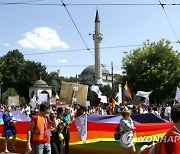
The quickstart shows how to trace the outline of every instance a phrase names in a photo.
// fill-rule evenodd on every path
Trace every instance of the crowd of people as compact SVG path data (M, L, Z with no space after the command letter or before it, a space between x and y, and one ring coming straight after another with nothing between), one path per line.
M31 153L33 151L34 154L64 154L62 153L68 154L69 152L69 145L70 135L69 126L72 120L71 114L71 109L68 107L63 108L61 107L50 106L50 104L46 102L44 102L40 104L40 105L29 114L28 115L26 111L21 113L32 118L28 129L27 136L27 153ZM13 137L11 149L13 151L15 151L15 147L14 145L16 137L16 130L15 125L14 125L16 121L13 117L11 113L11 110L17 110L21 111L23 109L19 108L11 108L11 106L1 106L1 112L3 112L3 116L2 117L4 122L4 126L3 131L1 136L5 138L4 143L4 152L9 154L9 150L7 149L7 145L9 137ZM33 148L30 146L33 145Z
M174 108L167 104L164 106L154 106L156 105L147 106L142 103L139 105L128 105L124 102L114 107L112 103L104 104L100 104L97 106L82 106L77 104L72 107L59 107L51 105L47 102L43 102L35 108L33 110L28 104L24 107L17 107L5 106L1 105L0 109L3 114L4 127L2 135L5 138L4 143L4 152L8 153L7 144L9 137L13 137L12 141L12 145L11 147L13 152L15 149L14 142L16 138L16 129L14 125L15 120L11 114L11 110L18 110L24 115L31 118L31 121L28 129L27 136L27 153L31 153L33 151L34 154L64 154L62 153L68 154L69 152L70 131L69 128L72 121L78 117L84 114L91 114L114 115L122 115L123 118L120 122L119 133L120 131L122 135L128 132L133 137L134 126L131 117L130 119L131 114L140 114L151 113L159 117L163 118L167 120L171 120L176 123L179 123L179 121L173 119L173 115L175 117L174 111L170 110ZM120 138L120 142L122 149L122 153L135 153L136 151L134 144L130 142L127 147L127 143L125 146ZM175 106L180 106L177 101ZM175 111L180 118L179 112ZM179 124L177 124L176 128L179 128Z

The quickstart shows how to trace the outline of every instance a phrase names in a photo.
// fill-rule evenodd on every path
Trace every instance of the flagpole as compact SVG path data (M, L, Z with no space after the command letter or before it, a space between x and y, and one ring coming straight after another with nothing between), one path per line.
M122 95L122 103L124 103L124 94L123 93L125 84L124 86L123 84L123 87L121 91Z
M111 62L111 67L112 79L112 98L114 98L114 81L113 74L114 76L113 71L113 62Z

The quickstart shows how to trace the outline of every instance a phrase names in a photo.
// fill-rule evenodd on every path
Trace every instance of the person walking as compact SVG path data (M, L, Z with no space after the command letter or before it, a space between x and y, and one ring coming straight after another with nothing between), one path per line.
M8 149L7 148L7 144L9 137L13 136L11 137L13 137L12 142L12 150L15 151L15 144L16 134L16 130L14 125L15 121L13 119L13 115L12 117L10 113L11 111L11 106L8 105L6 108L4 113L3 114L3 118L4 126L2 134L2 137L5 137L4 142L4 151L5 153L9 153Z
M28 129L27 136L27 149L29 154L32 150L31 145L31 140L32 138L33 149L33 153L36 154L51 154L51 150L50 139L51 135L52 135L50 130L52 126L53 127L56 128L56 118L53 112L50 113L50 107L49 103L45 102L44 102L40 104L39 112L38 115L34 115L32 118L31 122ZM54 121L52 122L47 115L49 115L49 114L53 117L52 119Z
M133 130L135 129L133 123L133 122L130 116L131 114L132 113L128 110L126 110L122 111L122 113L123 118L120 122L120 128L119 126L120 130L119 131L121 135L120 140L120 141L122 152L120 153L125 154L135 154L136 150L133 142L133 137L134 135Z

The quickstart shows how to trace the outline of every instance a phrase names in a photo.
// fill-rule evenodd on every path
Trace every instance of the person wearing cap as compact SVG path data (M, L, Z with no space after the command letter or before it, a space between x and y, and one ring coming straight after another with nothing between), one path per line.
M27 149L29 154L32 150L31 145L31 141L32 139L33 149L33 153L36 154L51 154L50 136L52 135L50 129L52 127L56 128L56 118L53 112L51 113L50 112L50 104L46 102L44 102L40 104L39 112L38 115L34 115L32 118L31 122L28 129L27 136ZM53 122L49 119L48 114L51 114L51 115Z

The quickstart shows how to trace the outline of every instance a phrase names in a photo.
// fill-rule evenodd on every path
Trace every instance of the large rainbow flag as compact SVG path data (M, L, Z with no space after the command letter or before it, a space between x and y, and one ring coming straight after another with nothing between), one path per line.
M147 142L156 141L163 137L166 132L174 126L173 122L169 122L162 119L152 114L137 114L131 116L135 126L135 134L134 141L138 143L143 142ZM109 115L102 115L90 114L86 116L87 118L87 136L86 143L91 143L101 141L115 141L114 138L114 132L122 117L123 116ZM26 135L28 127L30 122L24 122L20 121L22 122L18 122L15 124L17 131L17 139L19 140L26 141ZM77 130L75 122L72 122L71 126L70 127L70 144L72 145L83 144L83 143L79 138L78 130ZM0 125L0 136L2 136L3 125Z
M164 136L166 132L174 126L173 122L169 122L162 119L152 114L135 114L137 115L132 115L131 117L134 123L136 130L135 128L135 133L134 142L140 143L141 142L146 142L157 141ZM87 138L86 143L91 143L101 141L115 141L114 138L114 133L117 126L122 118L122 116L110 115L101 115L89 114L91 115L87 115ZM80 144L84 143L78 138L78 132L74 123L73 122L70 128L71 135L71 139L70 140L71 144Z

